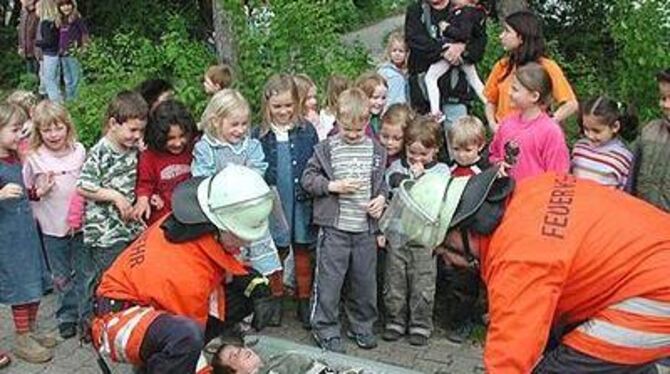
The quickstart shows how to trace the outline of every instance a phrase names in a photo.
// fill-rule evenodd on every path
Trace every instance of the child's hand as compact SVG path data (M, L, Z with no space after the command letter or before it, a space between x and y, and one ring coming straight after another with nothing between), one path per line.
M126 198L125 196L117 192L116 192L114 197L113 202L116 208L117 208L121 215L122 220L127 221L131 220L133 217L133 208L130 202Z
M424 166L424 165L419 162L415 163L410 165L410 171L415 179L416 178L417 178L424 174L425 171Z
M376 238L376 240L378 248L382 249L386 248L386 239L384 235L378 235Z
M159 195L155 194L153 194L150 199L150 205L153 207L157 210L161 210L165 205L164 201L163 201Z
M151 214L151 207L149 202L149 198L146 196L139 196L133 208L132 217L133 220L148 220Z
M378 219L381 217L384 207L385 203L385 197L381 195L380 195L368 202L367 210L368 214L373 218Z
M9 183L0 189L0 200L13 199L20 198L23 194L23 189L20 185L13 183Z
M361 186L361 182L356 180L350 179L344 179L336 181L330 181L328 185L328 191L343 194L353 193L358 190Z
M40 198L48 194L55 185L55 177L53 172L48 172L44 178L39 178L37 182L36 195Z
M498 177L508 177L509 175L509 171L512 167L513 166L504 161L500 161L498 164L499 166Z

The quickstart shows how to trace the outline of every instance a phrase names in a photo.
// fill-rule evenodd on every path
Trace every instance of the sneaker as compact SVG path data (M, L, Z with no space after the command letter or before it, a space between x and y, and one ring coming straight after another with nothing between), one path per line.
M325 350L343 354L347 353L340 337L332 337L327 339L323 339L319 338L316 334L313 334L314 339L319 347Z
M410 334L409 339L409 341L410 345L417 346L426 346L428 343L428 337L418 334Z
M75 323L70 323L66 322L59 325L58 328L60 337L65 340L69 339L75 336L77 332L77 324Z
M45 348L53 348L57 346L59 342L55 332L48 332L34 331L30 333L33 340Z
M386 341L396 341L400 339L402 335L401 333L395 330L391 329L385 329L382 335L382 339Z
M470 337L472 332L473 332L474 326L471 322L465 322L456 328L449 331L446 336L446 339L453 343L457 344L461 344L467 341Z
M15 335L13 351L16 356L25 361L31 363L42 363L50 361L53 357L53 352L49 349L44 347L34 340L30 333L25 333L21 334L17 333Z
M377 347L377 337L373 334L357 334L351 331L347 331L347 337L355 341L358 346L363 349L372 349Z

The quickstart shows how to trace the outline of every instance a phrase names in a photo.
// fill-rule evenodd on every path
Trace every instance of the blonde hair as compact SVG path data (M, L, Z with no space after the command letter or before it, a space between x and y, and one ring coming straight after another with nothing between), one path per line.
M44 100L35 107L33 121L34 126L31 134L30 143L31 149L35 150L43 144L43 140L39 130L55 123L59 123L65 125L67 129L67 144L72 145L76 140L76 130L70 115L66 108L61 104L48 100Z
M414 120L415 116L415 112L411 109L409 105L404 103L396 103L391 105L383 115L381 119L382 127L386 124L393 126L400 126L404 130L410 122Z
M264 87L261 105L263 120L261 126L262 131L267 131L272 121L269 105L269 100L274 96L287 92L291 94L294 109L291 121L294 122L300 115L300 99L297 87L293 77L287 74L275 74L269 78Z
M391 53L394 43L398 43L402 44L406 52L408 52L408 47L406 43L405 37L403 31L398 30L391 33L388 37L387 43L384 56L387 61L391 62ZM407 66L407 57L400 68L404 70Z
M324 106L327 110L333 113L336 111L338 98L341 93L350 87L351 83L349 79L343 76L339 75L331 75L328 79L326 86L326 92Z
M432 148L439 149L442 143L442 133L440 125L432 118L428 116L419 116L409 123L403 134L404 138L405 146L408 147L417 142L427 148Z
M538 104L547 106L551 104L552 100L552 91L553 87L551 78L545 68L541 65L535 62L530 62L516 69L515 76L519 83L531 92L537 92L539 96Z
M232 69L229 65L225 64L219 64L217 65L213 65L208 68L205 73L205 77L209 79L212 83L218 85L222 89L229 88L232 84L234 77Z
M57 6L55 0L40 0L37 4L36 9L36 13L40 20L41 21L50 21L54 22L58 26L60 26L60 14Z
M376 72L366 72L359 76L355 83L355 87L359 88L365 93L368 98L372 97L375 89L379 86L383 86L388 88L387 83L385 78Z
M368 97L363 90L356 88L351 88L344 91L339 95L336 116L337 123L348 123L346 124L366 122L369 121Z
M295 84L297 88L299 101L299 107L300 115L302 116L306 115L306 102L310 88L318 88L314 82L308 75L304 74L298 74L293 77Z
M248 102L240 92L234 89L223 89L215 94L210 100L201 117L201 120L198 124L198 129L215 138L217 131L217 127L220 119L225 118L237 111L244 111L250 114L250 107Z
M480 119L474 116L466 115L456 120L448 130L447 134L451 147L456 145L463 146L471 145L480 146L486 143L486 131L484 125Z
M30 116L32 108L36 105L38 100L36 95L32 92L25 90L15 90L6 98L6 102L15 104L19 106Z
M28 120L28 116L24 109L18 105L11 103L4 102L0 102L0 129L17 124L22 125Z

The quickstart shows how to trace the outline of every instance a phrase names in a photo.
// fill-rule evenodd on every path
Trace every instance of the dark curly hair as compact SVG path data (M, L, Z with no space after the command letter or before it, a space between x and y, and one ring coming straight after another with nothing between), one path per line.
M162 79L147 79L140 83L140 84L136 89L145 100L151 109L163 93L174 90L173 85L169 81Z
M144 140L148 147L153 150L161 152L165 152L168 135L171 126L177 125L192 142L197 132L197 128L194 120L191 114L185 105L179 101L175 100L168 100L159 104L150 117L149 122L145 131Z

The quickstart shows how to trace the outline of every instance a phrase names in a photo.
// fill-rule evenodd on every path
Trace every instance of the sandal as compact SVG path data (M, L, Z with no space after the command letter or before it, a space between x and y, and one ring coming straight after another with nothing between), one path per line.
M10 356L6 353L4 352L0 352L0 369L4 368L10 365L11 361L11 360Z

